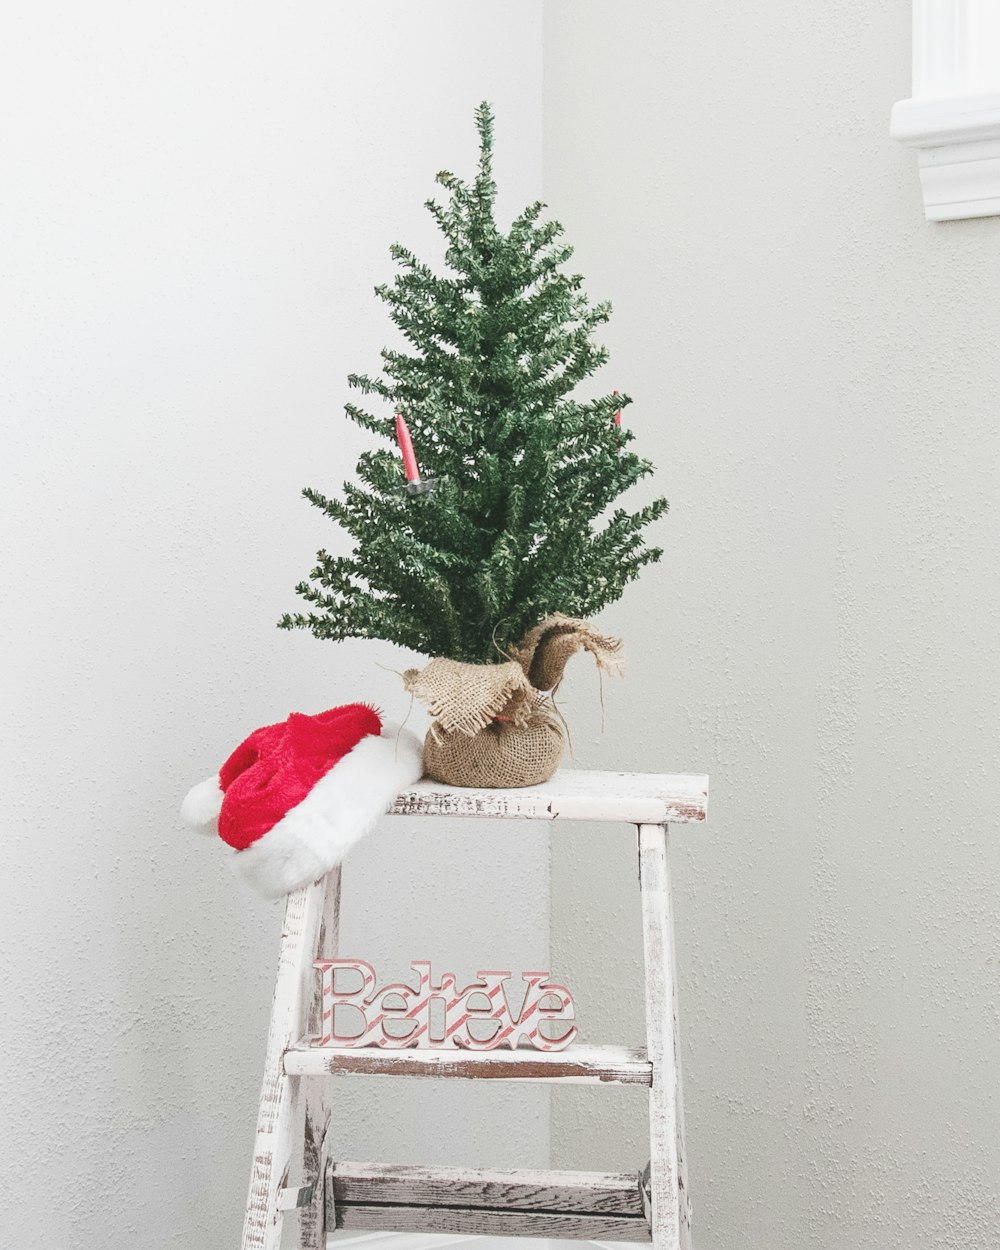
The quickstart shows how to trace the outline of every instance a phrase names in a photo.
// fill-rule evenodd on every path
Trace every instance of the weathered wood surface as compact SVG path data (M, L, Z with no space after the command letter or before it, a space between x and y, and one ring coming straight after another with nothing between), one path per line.
M269 1028L241 1250L281 1250L284 1216L279 1192L292 1182L292 1169L320 1168L324 1117L323 1093L310 1095L311 1105L307 1108L300 1094L299 1084L284 1071L284 1052L310 1025L311 1008L317 991L313 963L325 941L336 943L336 900L328 901L325 879L287 896L279 951L278 970ZM313 1250L324 1245L322 1184L312 1204L301 1211L298 1243L302 1250ZM332 893L339 896L339 876Z
M284 1063L285 1074L297 1076L330 1074L412 1076L443 1078L557 1082L575 1084L608 1084L651 1085L652 1066L644 1051L618 1046L590 1046L574 1045L561 1052L542 1052L531 1049L481 1051L382 1050L375 1048L337 1048L312 1046L309 1037L286 1049Z
M312 1202L300 1210L298 1229L298 1250L326 1250L326 1207L324 1191L324 1180L327 1164L327 1135L331 1119L332 1092L327 1082L310 1082L298 1093L304 1107L302 1166L302 1180L315 1186ZM335 957L338 950L342 869L339 864L327 875L314 960ZM309 1010L309 1029L319 1031L322 1027L323 999L318 978L314 981Z
M317 943L322 905L322 887L316 883L287 896L279 954L279 966L271 1014L254 1146L252 1170L240 1250L280 1250L283 1222L278 1193L288 1182L292 1155L297 1143L296 1123L299 1119L295 1083L286 1076L283 1066L283 1053L307 1018L315 977L310 974L312 953Z
M647 1052L653 1068L649 1097L651 1232L655 1250L690 1250L690 1215L685 1184L681 1185L679 1144L682 1136L675 1014L673 925L668 864L668 832L663 826L642 824L638 830L641 901L644 940Z
M651 1237L647 1221L624 1216L440 1207L356 1205L336 1207L337 1230L458 1234L477 1236L517 1236L594 1241L650 1242ZM327 1250L336 1250L337 1242L330 1240Z
M688 1184L687 1159L685 1135L684 1104L678 1000L678 986L676 966L676 944L673 925L674 910L671 897L670 928L671 962L670 966L674 1059L676 1090L676 1111L675 1115L676 1131L678 1194L681 1250L690 1250L692 1239L692 1206Z
M565 819L655 824L701 822L707 815L708 778L704 776L617 773L567 769L558 771L550 781L537 786L514 789L486 789L450 787L425 779L399 795L389 814L534 819Z
M316 883L287 899L241 1250L281 1250L283 1210L299 1207L294 1250L320 1250L335 1227L347 1230L563 1238L594 1241L653 1241L656 1250L690 1250L690 1214L685 1173L673 943L666 824L704 820L707 809L707 778L566 770L541 787L501 791L448 788L425 781L398 797L393 814L619 821L638 825L646 983L647 1050L572 1045L564 1051L383 1051L372 1048L315 1048L308 1040L319 1031L321 1001L312 961L335 955L340 880ZM368 1167L368 1175L340 1173L346 1192L337 1195L337 1169L325 1159L331 1090L327 1081L298 1081L298 1077L333 1073L546 1081L585 1084L640 1084L649 1088L651 1161L647 1215L631 1213L643 1202L638 1176L600 1181L601 1195L594 1195L594 1174L575 1174L572 1181L553 1180L554 1173L507 1174L506 1180L462 1169L383 1169L377 1178L371 1165L338 1165L342 1169ZM579 1192L591 1176L590 1202L605 1205L589 1210Z
M645 1219L638 1173L616 1173L518 1169L498 1170L341 1162L331 1164L329 1171L336 1205L362 1204L486 1208L627 1216L638 1219Z

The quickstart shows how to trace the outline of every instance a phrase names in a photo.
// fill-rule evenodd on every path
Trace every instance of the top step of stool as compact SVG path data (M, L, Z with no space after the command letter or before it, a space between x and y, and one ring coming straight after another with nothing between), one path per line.
M559 819L650 824L703 822L707 813L708 777L701 776L608 772L562 769L542 785L513 789L485 789L452 787L424 779L398 796L389 814L554 820Z

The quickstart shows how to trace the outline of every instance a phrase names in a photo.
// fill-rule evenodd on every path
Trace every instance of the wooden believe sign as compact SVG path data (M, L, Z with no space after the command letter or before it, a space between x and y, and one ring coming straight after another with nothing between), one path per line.
M558 1051L569 1045L577 1035L573 998L567 987L550 982L548 972L522 972L527 987L517 1015L512 1012L505 985L513 975L510 971L479 971L476 980L460 990L453 973L445 973L437 983L432 976L430 960L415 960L410 963L419 984L394 983L377 990L375 969L363 960L329 959L314 961L322 982L322 1028L312 1046L407 1048L456 1048L487 1051L503 1044L514 1050L522 1039L540 1051ZM349 1008L357 1026L351 1033L339 1032L337 1015ZM361 985L346 991L338 987L336 974L351 972Z

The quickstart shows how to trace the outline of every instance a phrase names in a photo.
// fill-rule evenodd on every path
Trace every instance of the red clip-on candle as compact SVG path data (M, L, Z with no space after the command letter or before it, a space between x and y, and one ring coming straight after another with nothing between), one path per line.
M401 413L397 413L395 417L396 434L402 455L404 471L407 480L405 487L408 493L413 494L425 493L433 489L434 479L421 479L419 469L415 455L409 430L406 421Z
M621 410L619 409L614 415L614 423L617 427L621 427ZM612 394L616 397L619 395L619 391L615 389Z

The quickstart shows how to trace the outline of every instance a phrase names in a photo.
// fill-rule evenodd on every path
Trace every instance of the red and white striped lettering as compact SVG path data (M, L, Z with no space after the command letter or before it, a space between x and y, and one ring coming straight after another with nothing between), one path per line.
M315 1046L402 1048L452 1048L487 1051L503 1044L513 1049L524 1044L546 1051L562 1050L577 1037L574 1002L568 987L548 981L549 972L522 972L527 988L516 1019L512 1014L505 984L513 977L510 971L479 970L476 980L459 990L454 973L444 973L437 983L432 976L430 960L413 960L410 965L418 980L415 987L402 981L376 989L376 974L371 965L361 960L333 959L314 962L321 975L322 1009L319 1035L311 1042ZM349 1007L360 1013L362 1029L349 1034L337 1030L336 1008ZM336 973L347 969L361 976L361 987L349 992L336 989ZM540 1030L545 1021L563 1021L570 1025L563 1033L550 1037ZM432 1004L440 1001L443 1025L435 1029Z

